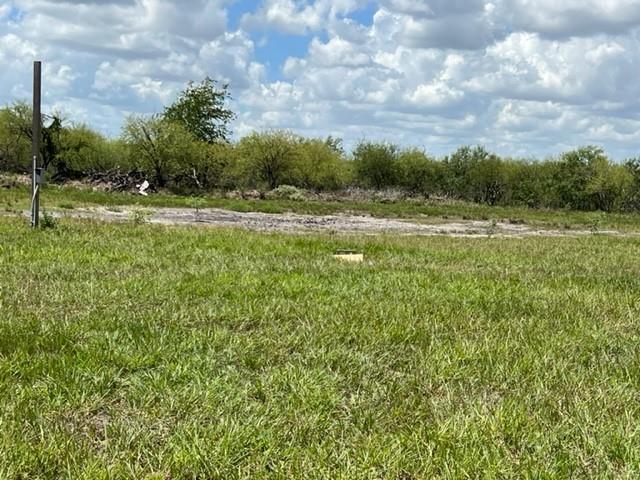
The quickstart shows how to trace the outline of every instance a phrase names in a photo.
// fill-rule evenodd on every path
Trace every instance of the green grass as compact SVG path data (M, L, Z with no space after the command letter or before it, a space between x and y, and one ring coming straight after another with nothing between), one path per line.
M493 220L527 224L549 228L570 229L576 228L598 230L611 228L627 231L640 231L640 217L636 214L624 214L596 212L580 212L565 210L542 210L523 207L494 207L472 203L434 200L421 202L411 201L402 201L394 203L384 203L369 201L305 201L232 199L211 195L197 200L197 208L220 208L243 212L283 213L288 212L319 215L343 213L367 214L379 217L415 219L419 221L432 222L463 220ZM69 210L81 207L104 206L114 209L127 206L146 207L171 207L194 208L194 197L165 194L153 194L147 197L126 193L113 193L52 185L46 185L43 190L42 204ZM11 212L28 209L30 199L29 188L25 186L10 188L0 188L0 209Z
M173 479L292 478L318 479L545 478L637 478L640 473L640 323L640 241L600 236L584 238L486 239L296 236L228 230L62 221L54 229L30 231L22 219L0 217L0 478L169 478ZM367 254L364 265L342 264L331 257L336 249L357 249Z

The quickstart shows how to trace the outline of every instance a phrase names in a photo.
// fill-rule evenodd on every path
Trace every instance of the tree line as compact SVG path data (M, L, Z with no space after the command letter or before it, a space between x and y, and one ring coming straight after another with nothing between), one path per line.
M389 143L363 140L347 153L339 138L307 138L285 131L254 132L236 141L229 140L233 112L226 106L230 97L227 87L208 78L198 84L191 83L161 115L133 116L127 119L118 138L107 138L84 124L76 124L53 117L43 130L48 140L48 150L43 152L51 181L82 180L104 172L139 172L155 186L176 192L193 194L220 189L274 189L284 184L315 191L331 191L354 187L380 190L401 189L412 195L445 197L493 205L523 205L535 208L567 208L579 210L636 211L640 209L640 157L621 163L612 162L600 147L586 146L541 161L503 158L479 146L464 146L442 158L435 158L419 148L405 148ZM30 139L31 109L26 103L18 102L0 108L0 171L27 173L30 167Z

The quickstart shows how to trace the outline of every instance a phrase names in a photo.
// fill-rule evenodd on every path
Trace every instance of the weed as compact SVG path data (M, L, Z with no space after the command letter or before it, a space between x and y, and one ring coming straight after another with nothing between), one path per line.
M190 199L189 206L195 210L195 216L196 222L200 222L200 210L206 206L206 200L201 197L193 197Z
M43 210L39 223L40 228L45 229L55 229L57 226L57 219L51 214L45 210Z
M497 222L494 218L489 224L486 229L486 232L489 237L491 237L496 234L498 229Z
M129 215L129 219L132 224L137 225L141 225L147 223L148 219L151 214L151 212L147 210L139 209L135 209L130 211Z

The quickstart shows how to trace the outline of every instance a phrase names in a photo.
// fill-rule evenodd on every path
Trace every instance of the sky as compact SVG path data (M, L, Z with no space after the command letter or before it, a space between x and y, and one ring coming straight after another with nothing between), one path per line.
M640 0L61 0L0 0L0 104L30 98L33 60L43 60L45 110L61 112L67 119L88 124L109 136L117 136L127 115L161 112L188 83L208 76L230 85L233 100L230 106L238 115L232 127L237 138L255 130L286 129L302 135L341 137L349 147L361 140L385 141L422 148L435 155L444 155L465 144L481 144L502 155L539 159L586 144L601 145L617 161L640 155Z

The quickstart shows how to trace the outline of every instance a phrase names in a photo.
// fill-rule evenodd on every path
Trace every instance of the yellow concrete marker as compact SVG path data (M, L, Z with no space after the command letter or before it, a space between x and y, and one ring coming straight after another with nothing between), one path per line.
M347 250L340 250L334 253L334 258L339 260L354 263L360 263L364 262L364 254L353 251Z

